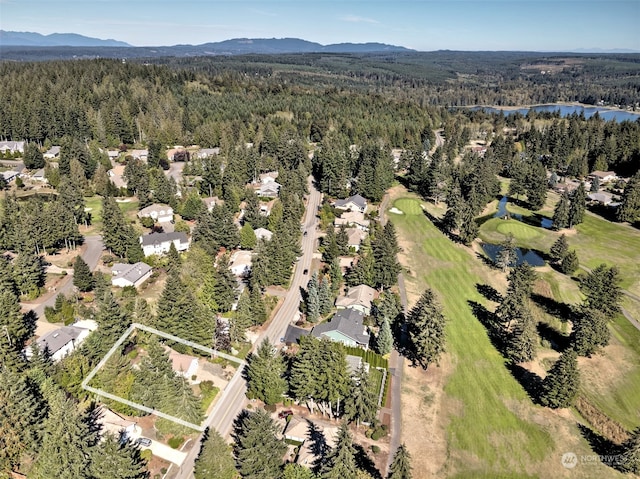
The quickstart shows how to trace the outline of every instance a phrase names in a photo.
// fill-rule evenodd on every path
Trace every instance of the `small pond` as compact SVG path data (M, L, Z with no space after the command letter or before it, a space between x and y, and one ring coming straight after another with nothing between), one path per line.
M521 248L516 248L517 260L515 265L519 265L525 262L534 267L544 266L546 264L544 259L534 251L532 250ZM485 253L495 264L496 258L502 247L501 245L487 243L483 243L482 248Z
M498 204L498 209L494 216L494 217L499 218L504 218L506 215L510 218L522 221L522 216L523 215L509 212L507 208L508 198L505 194L501 199ZM542 228L549 229L554 225L552 220L548 218L542 217L540 221L540 225Z

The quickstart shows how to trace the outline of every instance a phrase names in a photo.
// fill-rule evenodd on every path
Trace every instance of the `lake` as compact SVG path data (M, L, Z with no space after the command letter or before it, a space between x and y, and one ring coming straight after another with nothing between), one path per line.
M575 113L584 113L585 118L589 118L597 112L601 118L607 121L614 121L618 122L627 121L635 121L640 119L640 113L618 110L614 110L602 107L574 105L567 105L547 104L545 105L538 105L531 107L512 109L497 107L473 107L474 111L480 109L488 113L497 113L502 112L507 115L518 112L525 116L531 108L537 112L560 112L560 116L565 117Z
M534 251L532 250L521 248L516 248L516 252L517 256L516 265L519 265L525 262L534 267L544 266L546 264L544 259ZM482 243L482 249L489 258L495 263L499 252L503 247L500 245L488 243Z
M507 210L508 196L504 195L501 199L498 204L498 209L494 216L494 217L499 218L503 218L507 217L521 221L522 221L522 214L511 213ZM550 218L541 217L540 222L540 226L546 229L552 228L553 222Z

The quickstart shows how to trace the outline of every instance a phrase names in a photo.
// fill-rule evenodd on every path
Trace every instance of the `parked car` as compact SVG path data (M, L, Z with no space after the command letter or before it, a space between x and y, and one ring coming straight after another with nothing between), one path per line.
M284 410L279 413L278 416L279 419L285 419L289 416L293 415L293 412L290 410Z
M308 273L308 269L304 269L303 271L303 275L307 275Z
M136 440L136 443L144 447L148 447L151 446L152 442L152 440L148 438L142 437L141 437Z

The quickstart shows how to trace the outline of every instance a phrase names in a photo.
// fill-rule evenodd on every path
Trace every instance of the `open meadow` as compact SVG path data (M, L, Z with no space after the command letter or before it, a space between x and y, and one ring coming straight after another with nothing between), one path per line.
M425 372L407 366L403 394L403 438L416 459L416 477L585 477L623 477L617 471L600 464L568 471L560 464L563 453L594 454L578 428L579 416L572 410L553 411L534 404L521 384L514 378L503 359L491 342L484 327L473 313L471 301L492 311L495 305L478 292L478 285L488 284L503 293L506 287L505 274L482 263L473 250L452 242L433 225L423 213L420 200L399 187L391 191L391 205L405 213L388 215L396 226L402 251L399 258L406 270L405 277L410 306L414 303L426 286L431 287L439 299L447 319L447 352L439 367L434 365ZM419 459L427 447L432 454L424 460ZM525 228L523 236L538 237Z

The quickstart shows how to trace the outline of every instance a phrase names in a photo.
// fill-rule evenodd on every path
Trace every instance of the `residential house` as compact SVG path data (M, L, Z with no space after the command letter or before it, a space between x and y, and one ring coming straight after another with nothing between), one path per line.
M221 201L217 196L212 196L214 197L208 197L203 199L206 209L210 212L212 212L213 208L217 205L222 203L222 199Z
M261 202L260 205L260 214L264 216L269 216L273 207L275 203L275 200L272 200L268 202Z
M107 154L112 163L117 160L120 155L120 151L118 150L107 150Z
M276 171L270 171L272 172L263 173L259 175L259 180L261 184L267 184L265 183L275 182L278 176L278 172Z
M320 458L316 455L319 451L316 442L316 437L311 437L311 431L314 431L314 435L319 432L324 438L324 443L330 448L334 447L337 441L338 431L338 427L325 423L321 424L316 421L293 415L286 424L283 434L285 440L301 443L295 462L303 466L310 468L315 466Z
M169 205L159 204L153 204L140 210L137 215L140 218L150 217L156 222L162 223L169 222L173 221L173 209Z
M587 195L587 198L592 201L607 206L612 203L613 199L613 194L606 192L600 192L596 193L591 193Z
M166 151L167 159L171 161L188 161L190 156L189 152L182 146L177 146Z
M256 237L258 240L269 241L272 239L273 233L267 229L263 228L257 228L253 230Z
M53 146L47 150L42 156L46 159L54 159L58 157L59 157L61 147L59 146Z
M171 362L173 371L189 380L198 373L199 361L196 357L179 353L172 349L164 345L165 350L168 354Z
M112 182L116 188L127 188L127 182L124 176L125 165L114 164L112 169L108 170L107 174Z
M287 328L285 335L281 340L287 345L291 345L298 344L300 337L310 335L311 331L306 329L295 326L290 324Z
M338 259L341 270L344 275L353 265L354 259L355 258L348 256L339 256Z
M346 357L347 367L347 372L353 377L362 366L366 372L369 372L370 364L366 362L364 362L362 357L350 355L347 355Z
M142 161L147 161L148 155L148 150L146 149L134 149L126 152L126 156L130 156L136 159L138 159Z
M144 235L139 238L145 256L155 255L161 255L167 253L170 249L171 244L174 244L177 251L185 251L189 249L190 242L185 233L179 232L172 232L170 233L155 233Z
M364 213L357 211L349 211L342 213L341 217L336 217L333 224L337 227L344 225L348 227L354 227L360 229L364 231L368 231L370 223L370 221L365 218Z
M370 341L370 336L366 328L363 323L364 317L363 313L353 308L342 309L337 312L330 321L315 326L312 331L313 336L319 338L326 337L333 341L342 343L348 346L359 346L367 349Z
M358 252L362 242L367 236L367 233L361 229L357 228L349 228L346 230L348 238L348 247L356 252Z
M603 183L616 180L619 178L618 177L614 171L604 171L596 170L589 175L589 177L594 179L597 177L601 184L602 183Z
M103 435L108 433L112 434L117 438L124 436L129 437L140 429L139 426L136 430L136 424L134 421L128 420L104 406L105 405L100 405L95 416L97 422L100 426L100 434Z
M46 177L45 176L45 171L43 167L35 172L31 175L31 180L37 182L44 183L48 183L48 181Z
M2 175L7 183L11 182L12 181L16 178L18 177L18 172L14 170L7 170L9 171L5 171L1 172Z
M336 308L341 309L348 309L348 308L357 310L367 317L371 312L372 302L376 295L376 290L366 285L363 284L350 288L347 292L345 296L338 296L335 302Z
M200 149L194 153L192 157L195 159L199 159L200 160L215 156L220 154L220 150L219 146L214 148L204 148Z
M86 338L91 333L91 329L80 327L76 325L62 327L49 332L40 337L36 342L41 351L47 350L54 362L58 361L73 352ZM24 353L28 358L32 354L30 348Z
M152 275L152 268L144 262L138 262L134 264L130 264L116 263L112 268L112 285L123 288L128 286L139 287Z
M335 201L333 206L337 209L348 211L356 212L356 211L364 213L366 210L367 204L367 200L359 194L344 199L340 199Z
M244 250L238 250L231 255L229 267L233 274L238 277L243 277L249 274L252 264L252 252Z
M279 190L281 186L280 184L274 181L271 181L261 184L259 189L257 190L257 194L261 197L274 198L278 198Z
M17 152L24 153L25 141L0 141L0 154L4 154L8 152L12 154Z

